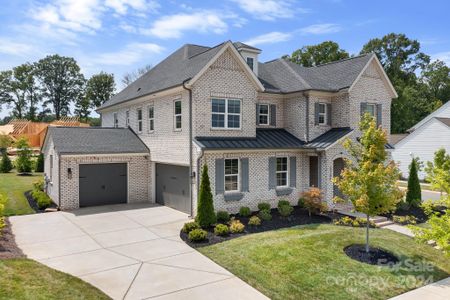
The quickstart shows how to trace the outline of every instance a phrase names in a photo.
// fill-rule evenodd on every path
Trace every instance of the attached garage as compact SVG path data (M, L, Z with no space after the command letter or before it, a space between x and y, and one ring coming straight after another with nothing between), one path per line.
M171 165L167 164L156 164L155 168L156 178L156 202L163 205L168 206L186 213L190 214L191 210L191 206L189 194L189 168L184 166Z
M49 127L42 150L45 158L44 172L47 192L54 202L63 210L93 206L126 203L132 203L153 202L152 195L150 163L150 153L145 144L138 138L134 132L127 128L91 128L69 127Z

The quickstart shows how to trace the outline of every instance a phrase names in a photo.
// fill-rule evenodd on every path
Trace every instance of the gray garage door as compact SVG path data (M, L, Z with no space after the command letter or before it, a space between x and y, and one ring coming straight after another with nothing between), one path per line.
M156 202L168 206L186 213L190 213L189 186L189 168L180 166L161 164L156 164Z
M103 205L111 204L126 203L127 201L127 163L114 163L112 164L88 164L79 166L79 201L80 207Z

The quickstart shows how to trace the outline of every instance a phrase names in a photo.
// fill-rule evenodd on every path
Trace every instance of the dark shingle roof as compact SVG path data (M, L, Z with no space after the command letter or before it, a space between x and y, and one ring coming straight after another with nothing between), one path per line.
M344 127L340 128L333 128L316 138L312 140L312 141L305 145L305 148L324 149L330 146L339 140L347 135L352 132L352 129L348 127Z
M301 148L304 144L304 142L300 140L285 130L283 129L256 129L256 138L227 137L196 137L195 140L201 147L211 150L218 149L294 149Z
M409 135L409 134L405 133L407 134L391 134L390 136L390 140L393 145L397 144L399 142Z
M108 154L131 153L149 153L149 150L143 142L136 135L133 131L127 128L85 127L48 127L46 139L51 138L54 144L55 150L61 154Z
M446 125L450 127L450 118L436 117L436 119L440 121Z
M260 51L262 50L255 47L249 45L241 42L234 42L233 44L237 49L244 48L250 49L253 50Z

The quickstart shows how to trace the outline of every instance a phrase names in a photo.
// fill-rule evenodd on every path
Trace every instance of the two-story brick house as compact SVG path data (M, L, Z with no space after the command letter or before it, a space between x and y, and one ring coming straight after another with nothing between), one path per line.
M280 59L262 63L257 60L261 50L241 43L227 42L213 47L184 45L144 75L97 109L102 118L102 126L122 134L128 126L137 135L129 135L133 149L118 151L112 135L101 153L82 151L84 140L96 140L102 129L87 129L81 137L70 141L80 149L79 153L59 154L54 140L57 134L48 134L43 152L57 154L46 155L46 177L50 176L50 159L66 162L56 171L58 180L49 182L49 190L64 190L63 197L54 194L54 199L63 209L89 205L88 191L107 192L107 179L98 184L93 172L90 179L78 174L89 164L100 174L109 174L105 165L114 163L128 167L109 181L116 182L121 180L126 192L120 202L132 202L147 201L161 203L195 215L199 177L203 164L208 165L216 210L235 212L242 206L256 207L259 202L266 201L275 205L279 199L287 199L295 205L301 193L313 185L322 189L329 205L336 190L330 180L339 174L346 154L340 142L344 137L357 137L357 127L362 113L371 112L379 124L390 133L390 109L392 99L398 96L375 55L369 54L308 68ZM148 147L148 151L136 151L137 138ZM66 168L69 163L71 167L71 179ZM96 189L96 184L104 187Z

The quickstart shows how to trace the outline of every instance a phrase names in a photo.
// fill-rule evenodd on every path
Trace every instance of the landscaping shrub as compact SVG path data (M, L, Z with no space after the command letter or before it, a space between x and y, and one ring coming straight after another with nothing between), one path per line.
M206 164L203 166L198 201L196 221L202 227L206 227L210 226L216 222L216 214L214 213L213 198L210 185L210 181L208 173L208 168Z
M245 227L240 221L236 219L232 219L230 222L230 232L233 233L240 233L244 232Z
M44 172L44 157L43 153L40 153L37 158L36 164L35 167L35 172Z
M271 207L270 203L264 202L262 202L258 204L258 209L259 211L264 210L270 210L271 208Z
M227 225L223 224L217 224L214 229L214 234L220 236L225 236L229 234L229 229Z
M2 234L1 229L5 226L3 214L4 212L4 205L6 202L6 196L4 196L0 194L0 238Z
M196 222L188 222L183 225L182 232L187 233L188 233L195 229L200 229L200 227L198 223Z
M417 158L413 158L409 167L409 171L408 186L406 196L406 202L410 204L411 206L418 207L422 201L421 194L421 189L419 180L418 175L419 167L419 163L417 160Z
M12 162L11 161L7 154L6 150L2 151L2 158L0 162L0 173L6 173L10 172L13 168Z
M354 227L366 227L367 221L365 218L356 218L354 219L350 217L346 216L344 216L334 222L335 225L349 226ZM374 226L375 228L375 223L371 221L370 222L369 226L373 228Z
M261 210L258 214L259 218L264 221L269 221L273 218L272 217L270 210Z
M250 216L251 212L250 208L245 206L241 206L239 211L239 215L243 217L247 217Z
M422 202L422 203L420 206L426 215L429 216L437 212L438 214L442 213L440 212L445 209L447 205L446 206L445 200L430 200L430 199Z
M217 221L222 223L226 223L230 220L230 216L228 212L226 211L218 211L216 215Z
M257 216L253 216L249 219L248 224L250 226L260 226L261 224L261 219Z
M30 173L32 170L32 166L31 155L32 153L29 145L26 139L22 138L17 141L16 145L17 149L17 158L15 162L15 164L16 168L19 173Z
M44 191L44 181L43 179L39 179L39 180L33 182L33 186L34 190Z
M205 230L201 229L193 229L193 230L189 232L188 236L189 240L193 242L197 242L204 241L207 237L207 233Z
M298 207L300 208L304 208L305 199L302 197L301 196L298 200Z
M286 217L287 217L293 213L294 208L288 204L284 204L280 206L279 204L278 208L278 212L279 212L281 216Z
M393 221L396 223L402 224L403 225L416 224L417 222L417 221L416 217L411 215L403 216L398 216L394 215L393 217Z
M36 201L39 208L40 209L44 209L50 206L52 202L50 198L45 192L38 190L37 191L36 189L32 191L31 194L34 200Z
M309 212L309 216L311 216L311 214L316 214L321 213L327 211L328 207L327 207L326 203L323 202L323 196L321 190L318 188L312 187L314 188L311 188L307 191L303 193L302 198L304 198L304 206L308 211Z
M411 205L407 202L403 200L402 200L398 202L396 206L396 210L404 210L406 211L410 209L411 207Z
M277 206L279 208L282 206L290 206L290 202L287 200L279 200Z

